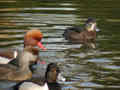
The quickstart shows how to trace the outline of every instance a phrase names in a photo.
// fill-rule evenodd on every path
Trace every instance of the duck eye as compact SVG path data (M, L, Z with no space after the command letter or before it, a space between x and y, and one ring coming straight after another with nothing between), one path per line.
M92 24L92 23L88 24L87 23L86 28L91 28Z

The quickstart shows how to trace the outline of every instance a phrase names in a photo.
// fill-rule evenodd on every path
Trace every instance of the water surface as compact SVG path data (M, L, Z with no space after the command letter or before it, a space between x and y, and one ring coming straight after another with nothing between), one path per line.
M1 0L0 3L0 48L3 49L12 48L16 48L23 49L23 39L25 32L31 29L40 29L44 36L42 41L48 50L46 51L40 51L39 56L48 63L53 62L58 62L63 71L63 75L67 78L66 82L62 83L63 87L63 90L116 90L120 89L120 53L120 41L119 43L120 35L120 30L119 32L120 27L119 22L120 24L120 15L119 13L120 9L119 0L89 0L91 1L85 0L28 0ZM97 47L95 50L87 49L83 48L81 44L73 45L68 43L64 39L62 35L65 28L71 26L78 25L82 26L88 17L93 17L97 19L98 27L102 30L97 33ZM13 84L4 83L0 83L1 88L8 87Z

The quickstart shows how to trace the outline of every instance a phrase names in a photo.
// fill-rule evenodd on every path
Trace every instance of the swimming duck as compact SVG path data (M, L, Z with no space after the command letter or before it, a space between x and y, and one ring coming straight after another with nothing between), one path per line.
M55 63L52 63L48 64L45 74L45 77L40 77L38 81L38 78L27 81L25 81L21 82L14 87L14 90L61 90L61 85L56 81L58 80L60 80L64 81L65 80L62 76L61 78L60 70L57 64Z
M41 41L43 37L43 34L39 31L41 30L36 29L38 30L35 29L34 30L30 30L27 32L26 33L24 36L24 47L31 46L32 47L37 46L43 50L47 50L46 49L42 44ZM0 53L0 64L6 64L15 59L16 58L18 53L17 50L9 49L5 50L1 50Z
M38 54L38 50L35 48L29 47L25 47L23 51L21 52L19 52L18 57L18 62L19 66L18 67L10 64L0 64L0 80L5 80L16 81L20 81L24 80L29 79L32 77L32 73L30 69L29 68L30 64L31 66L31 62L36 62L37 60Z
M64 33L63 35L65 39L72 43L82 43L88 45L88 43L92 43L90 42L95 43L96 39L96 31L99 31L99 29L97 29L97 27L96 20L93 18L88 18L84 25L84 27L76 26L67 28Z

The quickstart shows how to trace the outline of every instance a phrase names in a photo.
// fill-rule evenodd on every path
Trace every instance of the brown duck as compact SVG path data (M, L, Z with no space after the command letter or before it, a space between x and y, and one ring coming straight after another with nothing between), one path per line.
M31 66L31 62L36 62L38 55L38 50L35 48L30 47L26 47L22 52L18 54L18 62L19 66L18 67L10 64L0 64L0 80L4 80L19 81L26 80L31 78L32 77L32 73L30 69L29 68L30 64Z
M77 26L71 27L66 29L63 35L65 39L72 43L81 43L87 45L89 45L89 43L95 43L96 41L96 31L100 30L95 27L97 27L96 22L96 20L92 18L88 18L88 19L85 23L84 27ZM93 48L96 46L92 46Z

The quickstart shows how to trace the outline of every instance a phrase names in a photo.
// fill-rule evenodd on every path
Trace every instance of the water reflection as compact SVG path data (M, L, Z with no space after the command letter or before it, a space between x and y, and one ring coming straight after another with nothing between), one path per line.
M89 1L87 0L80 0L82 1L76 0L61 0L63 1L57 0L31 0L27 1L15 0L5 0L0 1L0 37L0 48L18 48L22 49L23 47L23 37L25 32L31 29L37 28L40 29L44 36L43 42L48 49L47 51L40 51L40 52L39 56L48 63L51 62L59 62L61 65L61 67L64 72L64 76L68 79L66 82L62 83L63 85L63 89L68 90L118 90L120 84L119 75L120 66L119 62L120 56L119 38L120 38L119 34L120 34L119 30L120 26L119 24L120 20L120 16L118 12L120 7L119 5L120 1L118 0L102 0L98 1L94 0ZM68 43L67 42L62 36L63 33L65 28L68 27L76 25L83 25L84 21L90 16L96 18L98 25L101 29L101 32L98 33L97 42L97 49L95 50L91 50L83 48L81 44L76 45L72 45ZM0 86L2 85L1 83Z

